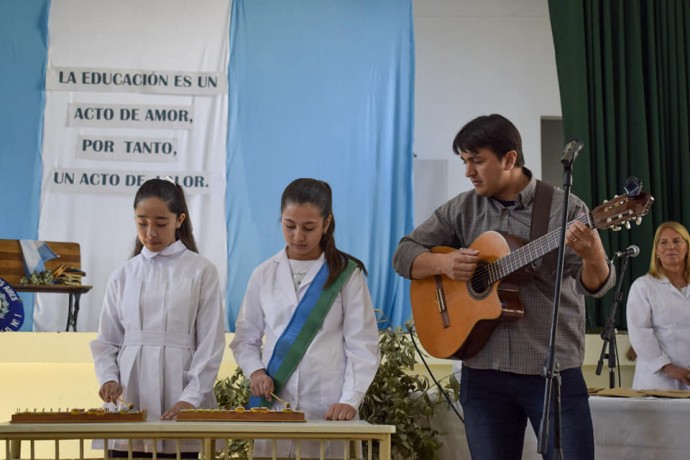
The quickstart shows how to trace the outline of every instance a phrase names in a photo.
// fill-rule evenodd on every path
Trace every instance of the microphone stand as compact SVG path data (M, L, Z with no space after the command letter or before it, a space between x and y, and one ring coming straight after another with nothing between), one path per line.
M542 375L546 380L544 395L543 410L538 437L539 437L538 453L543 455L547 453L549 445L549 431L551 402L554 401L554 460L563 460L561 441L561 379L559 365L555 358L555 347L559 310L565 251L565 238L568 215L568 206L572 184L572 164L577 155L582 148L582 142L573 139L566 147L561 160L563 166L564 194L557 260L557 268L552 309L552 320L546 361Z
M608 357L609 377L609 382L610 388L615 388L615 371L617 360L616 354L617 348L616 335L614 323L617 309L622 300L622 287L624 276L629 260L629 256L627 255L622 258L620 273L618 280L610 313L603 330L601 334L603 341L602 349L596 370L596 375L600 375L602 371L603 363L604 358ZM607 344L609 350L606 354Z

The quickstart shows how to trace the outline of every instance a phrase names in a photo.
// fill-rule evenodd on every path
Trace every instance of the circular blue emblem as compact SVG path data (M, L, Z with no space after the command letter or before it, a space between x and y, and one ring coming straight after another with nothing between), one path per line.
M7 283L4 279L0 278L0 332L11 331L16 331L20 329L24 320L24 311L22 301L9 283Z

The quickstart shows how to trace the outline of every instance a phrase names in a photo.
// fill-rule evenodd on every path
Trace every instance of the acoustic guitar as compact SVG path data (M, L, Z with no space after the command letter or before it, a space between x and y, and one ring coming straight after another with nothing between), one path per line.
M522 268L557 248L559 244L561 228L552 231L537 239L526 244L519 238L493 231L483 232L469 247L478 251L480 261L470 281L455 281L442 274L422 279L412 280L410 289L412 313L418 338L428 353L435 357L464 359L474 356L484 345L499 322L520 319L525 312L519 297L519 283L530 275ZM605 229L620 230L622 226L630 229L630 222L635 221L639 226L642 216L647 214L654 199L651 195L641 192L635 196L623 195L617 196L576 219L593 229ZM435 247L430 250L437 253L448 253L456 250L449 247Z

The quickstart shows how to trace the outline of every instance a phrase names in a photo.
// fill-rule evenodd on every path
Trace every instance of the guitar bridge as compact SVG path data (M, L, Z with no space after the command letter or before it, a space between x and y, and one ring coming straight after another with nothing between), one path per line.
M438 276L434 276L436 287L435 291L437 304L444 328L450 327L450 323L446 305L446 301L441 276L437 275Z

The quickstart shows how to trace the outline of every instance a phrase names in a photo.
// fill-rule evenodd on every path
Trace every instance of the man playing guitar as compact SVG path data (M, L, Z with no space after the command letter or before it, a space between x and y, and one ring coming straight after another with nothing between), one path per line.
M400 241L393 260L394 268L400 275L415 280L444 276L468 286L471 295L481 300L472 277L485 261L482 250L468 247L484 233L512 235L528 241L534 236L533 227L541 225L551 231L559 227L564 194L559 188L544 192L548 198L538 201L537 208L546 203L535 222L533 218L535 196L538 182L524 165L520 134L514 125L501 115L494 114L473 119L458 132L452 148L465 164L465 174L471 181L474 189L460 194L441 206L421 225ZM546 362L555 282L556 260L555 251L527 265L530 274L513 288L524 307L519 320L498 322L492 325L481 345L462 349L451 356L462 357L461 393L468 443L473 459L521 459L527 419L538 433L542 414L545 379L541 375ZM587 205L571 194L568 207L568 224L557 337L556 356L562 381L562 449L567 458L594 459L593 432L586 385L581 370L584 358L585 330L585 295L601 297L615 284L615 271L608 259L597 231L576 218L588 212ZM449 252L430 251L438 245L457 249ZM553 458L553 426L550 443L546 459ZM451 311L442 321L452 323L453 315ZM436 306L424 306L430 314L436 311Z

